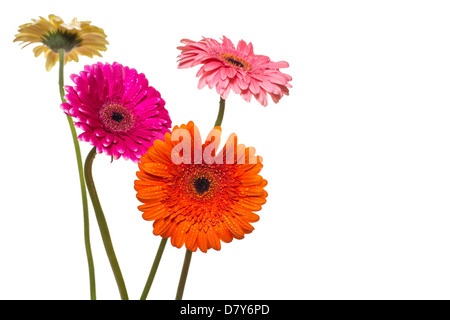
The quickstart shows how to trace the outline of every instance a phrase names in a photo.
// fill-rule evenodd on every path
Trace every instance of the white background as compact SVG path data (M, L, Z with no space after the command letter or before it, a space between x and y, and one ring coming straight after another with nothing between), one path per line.
M2 2L0 10L1 103L0 126L0 299L89 299L88 272L84 248L82 210L75 156L68 124L59 104L57 67L46 73L44 56L34 58L31 45L24 49L12 42L19 26L35 18L53 13L69 22L74 16L103 28L110 43L102 58L81 57L79 62L66 64L66 84L72 84L68 74L79 72L85 64L116 61L145 73L151 84L163 95L174 124L195 121L205 138L215 121L219 98L214 90L197 88L196 69L177 70L177 47L182 37L200 41L202 36L218 39L225 35L235 43L241 39L253 42L255 53L269 55L273 61L289 61L291 67L282 70L293 77L291 95L264 108L254 100L250 104L232 93L229 97L223 125L225 137L235 131L240 142L255 148L264 159L263 175L269 182L267 189L269 196L252 233L242 240L223 245L222 251L194 252L184 295L184 299L450 299L450 154L449 150L450 118L450 4L446 1L241 1L42 1ZM130 298L139 299L160 240L152 234L152 223L142 219L133 187L137 165L121 159L110 164L110 158L99 154L94 163L94 177ZM148 299L174 299L185 250L176 249L168 243ZM119 295L100 237L91 207L91 237L97 281L97 299L119 299ZM81 142L82 154L86 156L92 146Z

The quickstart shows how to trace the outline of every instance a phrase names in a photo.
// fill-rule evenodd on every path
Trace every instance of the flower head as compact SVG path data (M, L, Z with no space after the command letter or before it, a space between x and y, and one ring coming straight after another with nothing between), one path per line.
M219 126L212 130L204 144L201 139L198 128L190 121L187 125L175 126L171 134L166 132L163 140L157 140L140 159L135 186L137 197L143 204L138 207L144 219L153 221L153 233L164 238L171 238L172 245L179 248L183 246L192 251L199 249L204 252L211 248L221 250L221 242L231 242L233 238L242 239L244 235L252 232L254 228L251 224L259 220L259 216L253 212L261 210L268 194L263 188L268 184L259 174L262 168L262 159L255 155L255 150L238 144L236 135L231 135L222 150L216 154L220 141L221 130Z
M98 154L103 152L117 159L121 157L137 162L141 155L145 153L154 140L162 138L172 125L168 112L164 107L165 103L159 92L149 85L145 75L116 62L111 65L99 63L87 66L78 75L74 74L70 76L76 86L65 86L66 93L65 98L67 102L60 105L65 113L75 118L75 125L85 131L78 136L81 141L86 141L97 147Z
M99 51L105 51L108 43L103 29L93 26L90 21L78 21L75 17L70 24L66 24L61 18L55 15L51 14L48 20L44 18L36 19L32 19L33 22L24 24L19 27L19 32L15 37L14 41L21 41L24 46L34 43L41 43L41 45L35 47L33 51L36 57L43 53L45 54L46 62L46 70L49 72L58 60L59 53L59 49L64 49L65 55L65 63L73 60L78 62L78 55L84 55L92 58L95 55L102 57Z
M283 73L278 69L289 67L288 63L284 61L276 62L271 61L269 57L262 55L256 55L253 51L253 45L242 40L238 42L237 47L227 38L224 35L222 43L210 38L204 38L200 41L194 41L186 39L180 41L186 45L178 47L181 51L179 58L179 68L187 68L202 64L196 75L200 77L198 85L199 90L207 85L211 90L214 86L217 92L223 99L227 98L232 89L235 94L240 94L243 99L250 102L253 95L264 107L268 104L267 93L271 96L273 101L276 103L285 95L289 95L289 88L293 87L288 83L293 79L288 75Z

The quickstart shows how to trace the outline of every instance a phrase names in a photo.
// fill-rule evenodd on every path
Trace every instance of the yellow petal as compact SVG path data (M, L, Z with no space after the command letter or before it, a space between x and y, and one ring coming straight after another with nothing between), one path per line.
M48 50L50 51L46 52L46 66L45 66L47 71L50 71L55 65L59 58L58 54L54 53L55 52Z
M50 50L49 48L44 45L42 45L35 47L33 50L33 51L35 55L35 57L37 57L43 52Z

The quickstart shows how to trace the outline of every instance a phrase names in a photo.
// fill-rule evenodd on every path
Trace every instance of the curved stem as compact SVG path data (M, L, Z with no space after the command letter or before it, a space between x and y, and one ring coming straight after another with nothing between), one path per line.
M122 274L115 254L109 231L107 224L96 190L92 175L92 166L96 153L96 147L93 147L86 158L85 163L85 175L87 187L95 213L100 231L101 235L108 258L116 280L122 300L128 300L128 296Z
M225 100L221 97L220 96L219 109L219 110L218 114L214 127L221 126L223 120L225 109Z
M95 276L93 259L92 254L90 242L89 227L88 205L86 187L83 170L83 166L80 148L75 128L71 117L67 115L67 118L71 132L73 142L75 149L78 169L79 175L80 185L82 197L83 213L84 225L84 233L85 247L88 263L90 283L90 292L91 300L95 300L96 298ZM64 49L59 49L59 88L61 100L63 103L66 102L64 95Z
M162 238L160 244L159 248L155 257L150 273L143 291L140 300L146 300L153 281L155 276L166 244L168 239L166 238Z
M177 291L175 300L182 300L182 298L188 273L191 259L192 255L192 251L186 249L185 257L184 261Z

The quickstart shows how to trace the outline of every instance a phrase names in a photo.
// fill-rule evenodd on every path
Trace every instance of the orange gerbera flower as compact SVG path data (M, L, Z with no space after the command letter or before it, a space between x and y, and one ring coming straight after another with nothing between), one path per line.
M237 138L235 134L231 134L222 151L215 153L220 143L221 127L215 127L203 144L198 129L192 121L187 124L173 127L172 134L166 133L163 141L158 139L140 159L135 186L137 197L143 204L138 207L144 219L153 221L153 233L170 239L173 246L180 248L184 245L189 250L194 251L198 248L205 253L210 248L221 250L221 242L231 242L233 238L242 239L244 235L252 232L254 228L251 224L259 220L259 216L253 212L261 210L268 194L264 189L268 182L258 174L263 167L261 157L255 155L255 149L237 145Z

